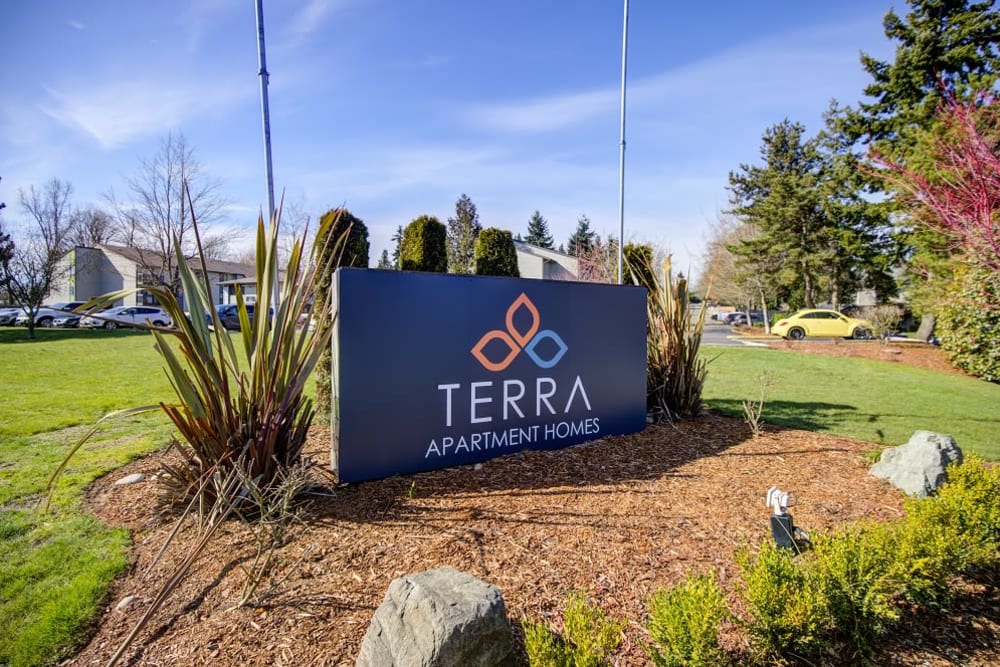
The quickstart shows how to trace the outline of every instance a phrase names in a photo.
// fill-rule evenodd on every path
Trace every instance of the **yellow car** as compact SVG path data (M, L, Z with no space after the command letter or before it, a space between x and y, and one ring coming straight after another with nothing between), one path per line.
M772 333L776 334L788 339L799 340L807 337L836 337L860 339L872 339L873 324L866 320L848 317L834 310L820 309L802 309L787 317L781 319L772 329Z

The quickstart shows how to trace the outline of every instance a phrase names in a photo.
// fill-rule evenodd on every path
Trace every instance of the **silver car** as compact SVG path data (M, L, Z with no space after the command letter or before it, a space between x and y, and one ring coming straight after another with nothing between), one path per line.
M85 301L70 301L68 302L58 302L48 305L42 305L35 314L34 322L36 327L53 327L55 318L63 318L76 308L84 305ZM20 326L28 325L28 313L22 308L16 316L14 323Z
M101 328L112 330L120 327L152 325L158 327L168 327L173 325L172 320L168 314L160 308L147 306L124 306L110 309L102 312L98 315L89 315L80 319L79 326L89 328Z

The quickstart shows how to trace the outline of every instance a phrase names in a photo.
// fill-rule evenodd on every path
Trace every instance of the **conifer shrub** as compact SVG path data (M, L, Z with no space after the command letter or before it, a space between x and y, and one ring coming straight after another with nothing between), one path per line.
M655 293L658 284L653 265L653 247L647 244L641 244L627 243L623 249L623 262L625 266L622 284L643 286L649 291L651 295Z
M949 466L947 482L940 487L935 495L922 499L910 499L906 506L907 517L901 526L903 551L907 557L898 560L911 566L904 574L910 582L908 592L920 602L920 593L932 597L950 577L980 567L993 567L1000 564L1000 468L986 466L980 457L970 454L962 464ZM922 583L924 588L915 588Z
M1000 273L983 267L965 267L956 274L956 289L951 291L940 312L938 323L942 347L957 368L989 382L1000 383Z
M610 664L611 655L621 642L626 622L622 619L608 619L603 610L588 601L584 594L574 593L569 596L563 615L564 633L560 637L543 623L534 623L522 618L522 625L525 635L525 646L530 667L602 667Z
M893 531L885 525L861 524L846 527L830 535L816 537L813 550L801 566L814 570L837 634L851 642L855 649L865 655L870 654L877 639L885 635L899 617L900 611L898 604L904 585L892 567L898 556Z
M488 228L481 231L475 243L474 253L475 271L476 275L520 277L515 246L511 232L494 228Z
M421 215L404 228L400 245L400 270L443 273L447 271L447 233L446 226L433 216Z
M756 659L763 663L778 664L791 656L805 657L817 654L828 646L828 638L833 627L828 603L821 582L814 569L802 566L791 551L780 549L769 541L764 543L756 557L745 549L737 554L737 562L742 578L740 595L745 604L747 616L741 620L750 638Z
M718 625L728 613L727 604L716 578L711 573L687 579L669 590L660 590L654 593L650 600L650 616L647 627L653 642L647 649L655 667L712 667L725 664L727 659L718 642Z
M321 215L319 229L324 238L316 237L317 246L324 254L320 260L320 266L326 268L317 275L317 282L314 309L320 304L329 309L331 307L330 294L333 273L340 267L368 268L370 246L368 230L364 222L345 208L334 208ZM329 422L331 403L331 350L327 345L315 370L316 378L315 399L316 422ZM341 244L327 242L328 239L345 239Z

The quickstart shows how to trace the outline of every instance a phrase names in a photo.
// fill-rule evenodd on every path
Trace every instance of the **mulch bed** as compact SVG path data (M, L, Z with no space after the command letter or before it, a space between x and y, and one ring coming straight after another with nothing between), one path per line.
M547 620L556 627L568 593L582 590L611 615L628 619L624 642L615 657L616 665L649 665L644 649L646 601L654 590L679 582L686 574L714 571L727 589L735 587L734 551L770 538L764 496L771 484L796 493L800 502L794 509L797 526L822 531L859 519L891 520L902 516L902 496L888 484L867 475L864 453L874 448L870 443L801 431L771 429L756 439L740 420L710 415L674 425L652 425L638 435L608 438L560 451L518 453L473 466L330 488L330 495L316 496L298 535L281 549L273 593L256 607L235 608L253 546L246 528L235 522L223 528L182 584L136 640L122 665L353 665L368 624L392 578L448 564L500 587L513 625L522 617ZM113 482L129 472L157 473L163 453L133 463L93 484L88 503L102 521L134 530L134 567L114 587L95 635L71 662L92 666L106 661L148 606L170 569L184 556L181 540L155 568L149 565L173 524L155 513L155 481L116 487ZM1000 653L1000 600L996 580L966 581L951 609L911 617L888 643L877 665L990 665ZM313 429L308 450L318 462L328 460L329 432ZM731 627L725 637L731 650L743 650L741 636ZM115 605L128 594L137 598L121 611Z

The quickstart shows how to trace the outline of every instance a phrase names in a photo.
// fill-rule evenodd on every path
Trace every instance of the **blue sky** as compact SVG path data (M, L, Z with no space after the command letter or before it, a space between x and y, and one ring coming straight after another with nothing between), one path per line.
M264 0L275 188L312 218L341 203L367 222L372 240L372 265L397 227L426 212L445 222L462 192L475 201L483 224L523 233L534 210L544 214L557 243L565 242L584 212L600 234L617 233L619 110L622 4L620 0L535 1ZM209 174L221 180L236 249L249 246L256 213L265 203L254 0L7 0L0 29L0 60L5 64L0 109L0 194L8 223L18 221L17 190L57 177L73 184L75 205L101 204L110 188L120 195L142 159L152 157L168 131L182 132ZM708 227L727 204L727 174L741 163L756 162L763 129L788 117L815 133L831 98L854 104L868 80L857 59L861 50L886 60L892 56L880 24L890 0L784 0L693 2L630 0L625 238L656 243L673 252L677 268L697 270Z

